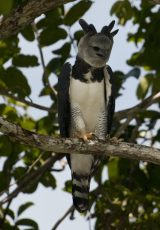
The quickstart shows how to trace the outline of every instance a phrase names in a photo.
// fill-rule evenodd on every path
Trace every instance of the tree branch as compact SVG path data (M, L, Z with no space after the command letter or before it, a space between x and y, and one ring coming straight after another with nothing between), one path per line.
M69 214L73 212L74 208L73 204L66 212L55 224L52 229L52 230L56 230L61 223Z
M160 0L150 0L148 1L152 4L160 4Z
M48 11L52 10L58 6L62 5L66 3L76 1L74 0L38 0L40 1L34 0L29 0L27 1L23 1L25 2L20 4L6 17L5 17L1 20L0 29L0 39L3 39L11 36L17 33L32 22L33 22L35 18Z
M43 110L51 113L55 113L57 111L53 109L48 107L37 104L31 101L25 100L27 99L20 98L9 93L5 90L0 90L0 95L2 95L6 97L8 97L14 100L22 103L29 106L33 107L37 109Z
M57 92L55 88L51 86L51 85L48 78L49 76L48 77L48 72L46 67L43 53L42 48L40 44L40 38L39 40L40 36L39 38L40 35L37 28L36 24L33 21L32 26L33 30L35 34L35 36L37 40L38 46L40 57L41 62L43 70L43 77L42 79L45 86L46 88L47 86L51 89L51 93L52 92L54 96L57 96Z
M63 157L62 153L61 155L52 154L52 156L47 159L43 164L43 165L38 168L37 170L33 171L30 172L25 174L19 182L18 180L18 186L5 198L0 202L0 205L5 204L3 203L9 202L15 197L22 191L26 188L39 180L44 174L47 170L51 168L54 163L58 160L59 160Z
M149 97L145 99L141 102L133 107L132 107L128 109L122 110L118 112L115 113L114 118L114 119L118 120L118 121L123 119L129 116L132 115L133 118L135 115L136 114L140 111L144 110L151 106L153 104L157 102L160 102L160 92L157 93L157 94L149 96ZM126 115L127 113L127 116Z
M146 109L152 105L153 103L160 102L160 92L156 93L158 94L152 95L150 96L137 105L129 109L124 110L116 113L115 116L115 118L120 120L126 118L126 121L123 123L121 125L118 129L115 134L115 135L118 139L124 131L132 120L134 118L136 118L137 113L138 113Z
M117 156L125 158L140 160L151 162L155 164L160 164L160 149L158 149L141 145L130 143L121 142L112 139L104 141L96 141L98 140L90 141L86 142L88 143L81 142L77 139L54 138L46 135L42 135L23 129L19 126L11 123L0 117L0 131L7 136L11 137L12 140L17 141L28 146L41 149L41 150L55 152L55 153L74 154L80 153L83 154L99 154L109 156Z

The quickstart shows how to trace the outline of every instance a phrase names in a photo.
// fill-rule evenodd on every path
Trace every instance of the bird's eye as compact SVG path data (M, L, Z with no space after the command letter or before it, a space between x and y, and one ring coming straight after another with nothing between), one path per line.
M93 46L93 48L95 51L99 51L101 49L99 47L95 46Z

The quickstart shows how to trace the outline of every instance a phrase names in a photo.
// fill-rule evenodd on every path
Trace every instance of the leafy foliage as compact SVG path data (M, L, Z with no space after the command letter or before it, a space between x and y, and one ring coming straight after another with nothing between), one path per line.
M28 78L25 68L37 68L45 56L40 58L30 53L24 54L21 49L18 35L0 41L0 94L4 96L5 100L2 98L0 102L0 112L2 116L28 130L33 130L42 134L57 135L58 131L57 116L57 101L56 96L49 84L52 72L56 78L53 88L56 89L57 78L64 62L72 55L71 51L73 47L79 40L82 35L82 31L76 31L72 34L72 26L81 17L86 13L93 3L90 1L77 1L67 11L64 6L58 7L39 18L33 26L27 26L20 33L26 41L31 43L36 40L38 44L41 54L45 53L45 48L50 48L52 52L52 56L43 68L42 76L38 76L42 81L42 87L39 93L39 97L47 96L51 101L50 110L42 117L36 120L32 116L29 112L24 100L30 100L33 88ZM112 158L104 163L95 176L95 180L97 184L97 188L92 191L90 198L92 217L96 220L95 225L95 229L101 230L108 229L160 229L160 184L159 180L160 168L154 165L117 158ZM137 80L137 88L135 95L140 101L145 100L147 96L159 92L160 86L160 31L158 27L160 19L159 9L155 8L145 0L139 0L139 6L130 0L116 1L111 10L111 14L116 16L120 25L125 26L127 22L133 23L136 29L128 34L128 42L133 42L140 49L126 61L132 67L128 73L124 73L120 70L115 71L117 90L116 98L123 95L124 83L129 81L132 76ZM0 196L10 192L10 188L13 180L18 187L24 182L28 175L33 175L42 166L49 156L47 152L42 152L37 149L32 149L14 142L7 137L1 134L0 137L0 158L2 159L0 175ZM151 145L160 144L159 113L159 108L160 104L157 101L156 106L145 110L141 109L133 116L134 122L128 124L124 131L120 133L120 137L127 141L151 144ZM11 210L9 202L7 207L2 205L0 207L0 228L19 230L22 226L28 229L39 229L38 224L32 219L24 218L25 211L33 205L30 201L18 207L17 213ZM39 184L47 188L55 189L57 185L54 171L47 171L40 176L32 181L32 183L23 184L21 189L23 193L32 193L36 191ZM25 3L21 0L9 0L0 2L0 13L7 15L15 6ZM116 135L117 131L124 121L122 120L115 120L112 135ZM71 193L71 181L67 181L64 186L64 191ZM108 180L103 182L103 170L107 168L108 172ZM24 103L19 103L22 99Z

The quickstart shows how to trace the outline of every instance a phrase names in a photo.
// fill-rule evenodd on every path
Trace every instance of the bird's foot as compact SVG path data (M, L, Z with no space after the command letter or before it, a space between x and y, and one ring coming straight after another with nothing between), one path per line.
M93 133L91 132L87 133L81 134L80 133L76 133L75 136L76 137L77 137L84 140L85 141L89 141L87 140L92 139L92 137Z
M88 141L86 140L92 139L93 134L92 133L91 131L90 133L86 133L82 135L82 139L85 141Z

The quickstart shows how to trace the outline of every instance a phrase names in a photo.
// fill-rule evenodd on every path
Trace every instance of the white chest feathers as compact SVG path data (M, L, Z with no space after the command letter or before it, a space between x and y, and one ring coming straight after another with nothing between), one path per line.
M88 83L82 82L76 79L72 78L71 77L70 84L70 97L71 107L75 106L79 108L82 114L85 123L87 127L87 131L95 132L94 131L98 117L106 108L105 97L105 83L103 79L101 82L92 82L90 81L91 75L90 77L88 72L85 77L88 81Z

